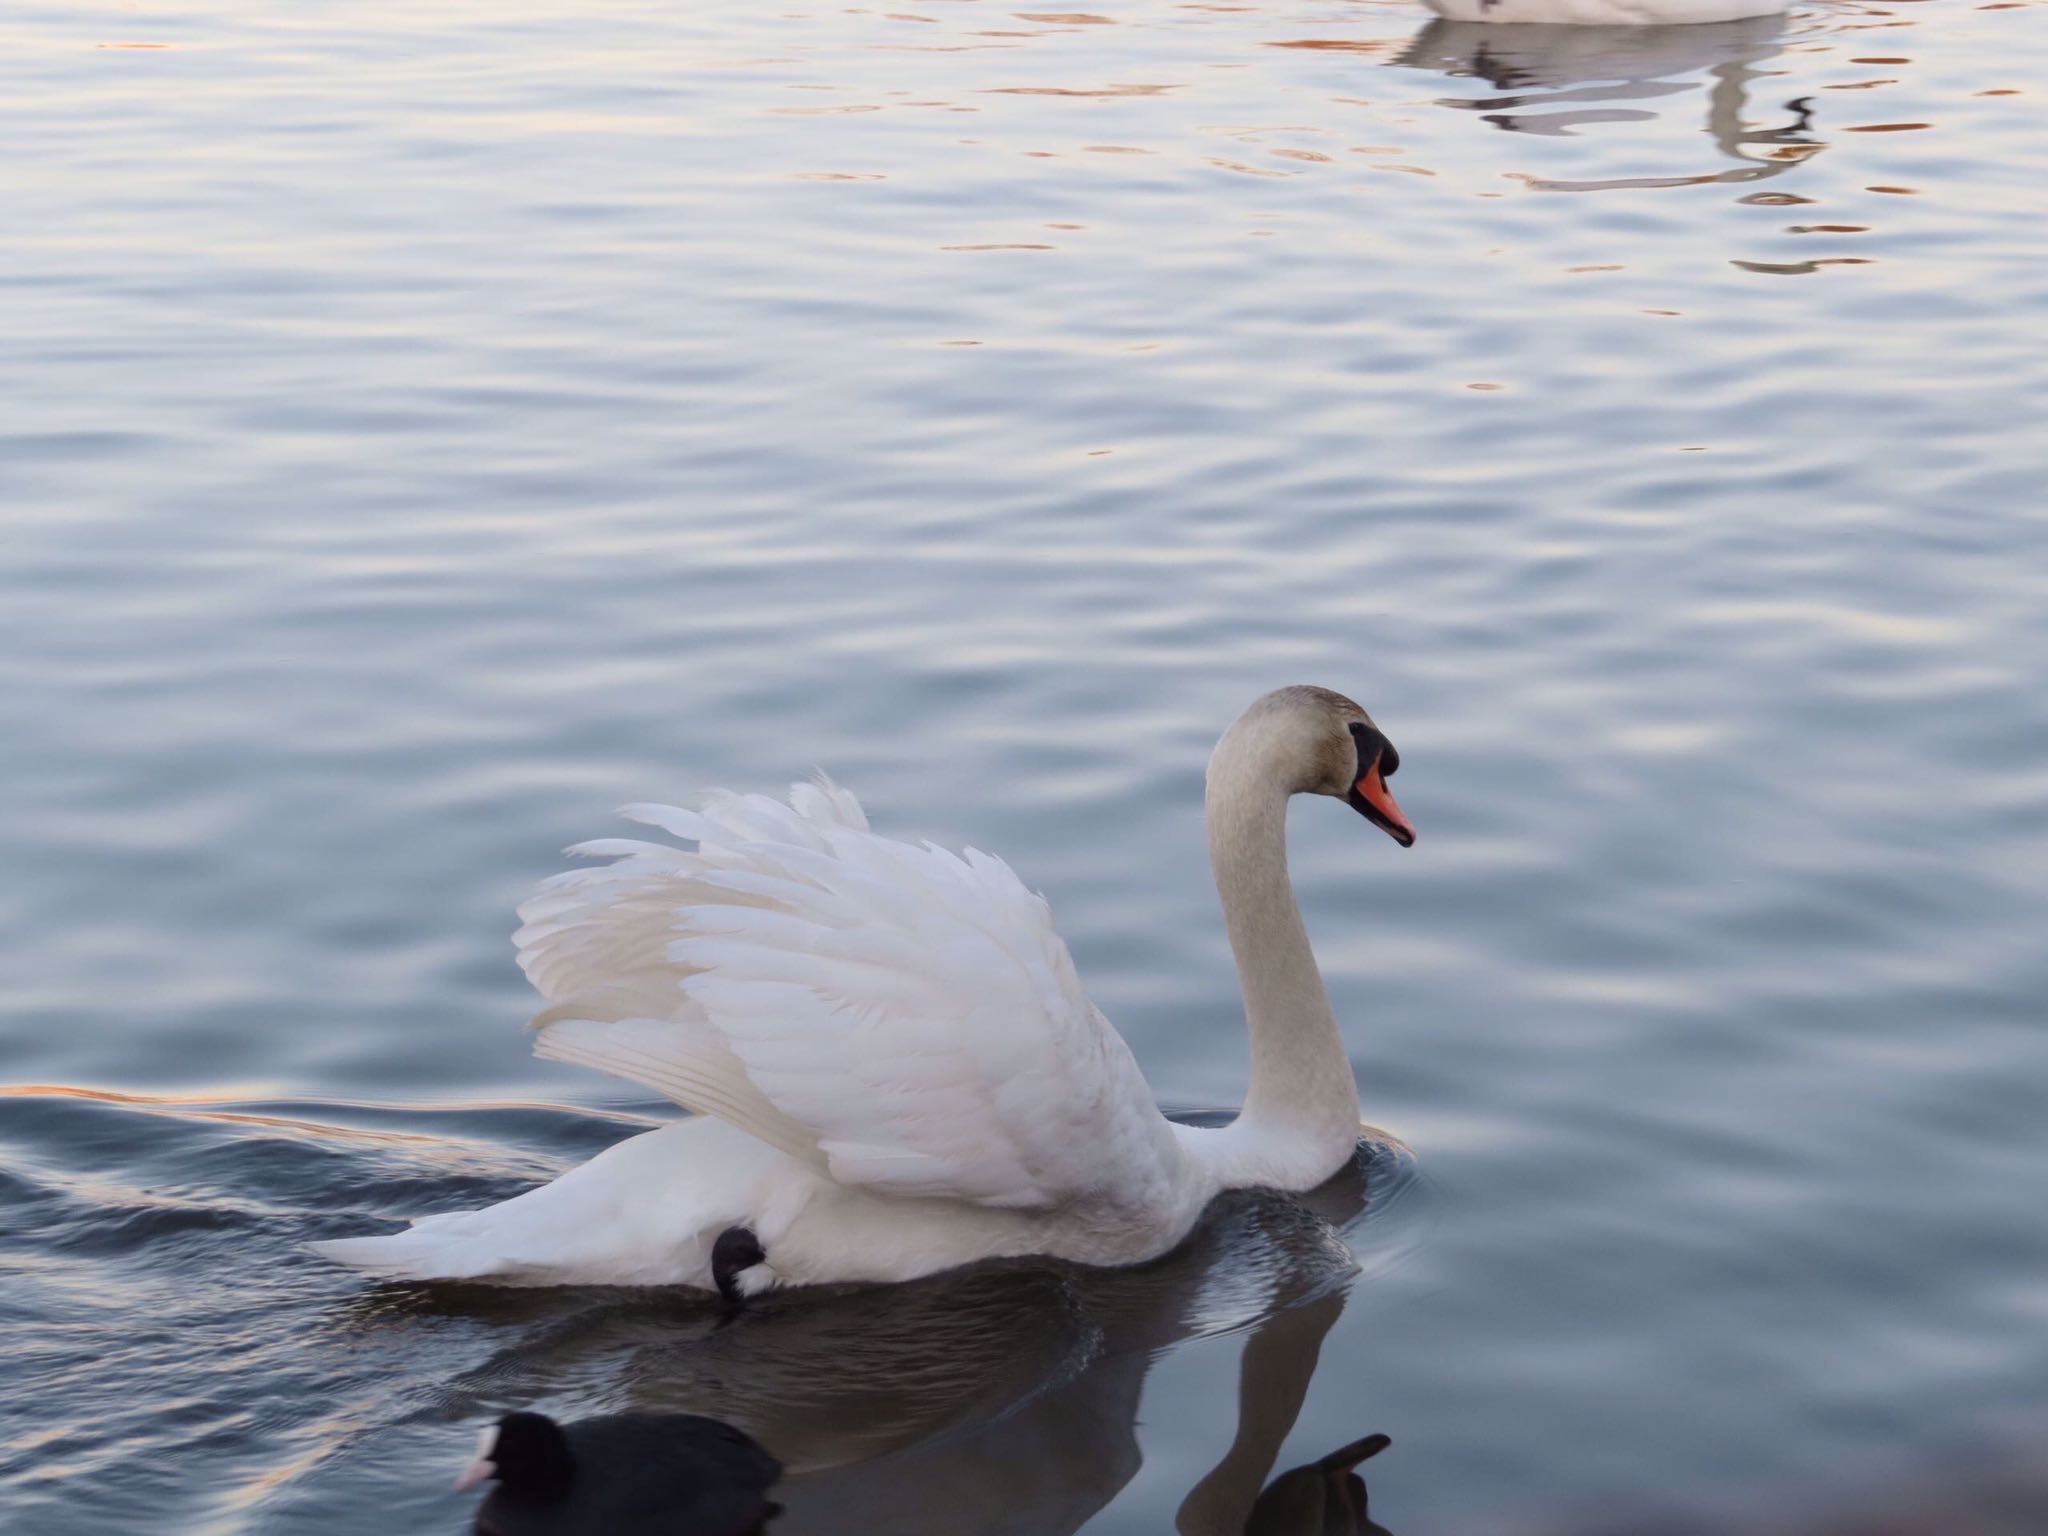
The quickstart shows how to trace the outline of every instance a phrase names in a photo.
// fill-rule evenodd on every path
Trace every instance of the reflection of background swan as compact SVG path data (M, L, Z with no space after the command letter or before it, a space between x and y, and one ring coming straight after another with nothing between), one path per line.
M1742 166L1710 173L1584 181L1524 178L1544 190L1592 190L1752 181L1780 174L1815 154L1823 145L1806 133L1812 113L1803 101L1786 103L1791 121L1767 128L1745 122L1749 87L1782 46L1783 17L1763 16L1709 25L1656 27L1571 27L1431 21L1391 63L1486 82L1507 95L1439 100L1439 105L1483 114L1485 121L1508 132L1560 136L1593 124L1653 120L1663 114L1609 104L1647 101L1694 92L1699 83L1686 77L1704 73L1710 80L1705 128L1721 152Z
M1430 8L1446 19L1467 24L1502 25L1555 25L1608 27L1685 26L1711 25L1785 12L1790 0L1425 0Z
M1251 1328L1236 1443L1182 1511L1187 1536L1237 1536L1298 1410L1320 1345L1359 1266L1339 1232L1354 1221L1369 1258L1386 1254L1383 1221L1412 1181L1410 1161L1397 1144L1370 1142L1338 1177L1304 1198L1241 1191L1220 1198L1185 1246L1137 1270L1098 1270L1038 1262L992 1264L898 1287L772 1296L727 1328L701 1299L653 1295L385 1291L380 1306L417 1314L451 1309L546 1320L510 1349L454 1385L478 1415L564 1398L578 1413L622 1409L704 1412L745 1428L787 1464L780 1536L853 1530L909 1536L962 1530L965 1510L975 1531L1057 1536L1074 1531L1123 1489L1142 1461L1133 1430L1152 1355L1175 1341Z

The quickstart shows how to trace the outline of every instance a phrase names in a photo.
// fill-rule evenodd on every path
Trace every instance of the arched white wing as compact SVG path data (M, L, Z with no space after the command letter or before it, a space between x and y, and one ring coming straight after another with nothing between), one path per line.
M570 849L616 862L550 878L520 910L519 963L552 1006L537 1017L540 1055L582 1063L650 1086L688 1107L723 1118L848 1185L899 1196L952 1198L1018 1210L1147 1208L1160 1198L1180 1154L1126 1045L1088 1000L1045 904L999 858L902 843L873 833L853 796L825 782L794 787L790 802L715 792L698 812L657 805L628 806L623 814L698 844L695 848L611 838Z

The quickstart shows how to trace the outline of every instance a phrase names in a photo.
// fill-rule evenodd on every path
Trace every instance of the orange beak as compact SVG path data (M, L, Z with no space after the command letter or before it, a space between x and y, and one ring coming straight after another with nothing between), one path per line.
M1414 845L1417 833L1392 795L1376 760L1356 782L1348 799L1355 809L1379 826L1405 848Z

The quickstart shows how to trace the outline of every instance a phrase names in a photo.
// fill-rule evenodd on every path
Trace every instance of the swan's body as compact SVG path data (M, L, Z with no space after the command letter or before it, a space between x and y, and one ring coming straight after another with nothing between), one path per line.
M722 1233L743 1228L765 1256L738 1276L738 1287L907 1279L988 1257L1042 1254L1100 1266L1144 1262L1174 1247L1221 1189L1254 1186L1307 1191L1347 1162L1360 1132L1355 1081L1288 879L1284 844L1286 800L1298 791L1340 795L1406 844L1414 836L1383 782L1399 758L1359 707L1326 690L1293 688L1263 697L1227 731L1210 762L1207 802L1212 861L1243 986L1252 1041L1251 1090L1240 1118L1221 1130L1169 1124L1156 1107L1128 1047L1087 999L1046 906L999 859L902 843L871 832L854 798L828 784L796 786L789 802L715 793L699 812L639 805L626 814L698 844L695 850L614 838L571 850L617 862L553 877L520 909L519 962L550 1005L536 1019L538 1055L591 1066L660 1091L699 1115L629 1139L547 1185L485 1210L425 1217L401 1233L319 1244L329 1256L392 1275L525 1283L714 1284L712 1251Z
M1454 22L1546 24L1596 26L1633 26L1716 23L1783 13L1789 8L1789 0L1424 0L1432 11Z

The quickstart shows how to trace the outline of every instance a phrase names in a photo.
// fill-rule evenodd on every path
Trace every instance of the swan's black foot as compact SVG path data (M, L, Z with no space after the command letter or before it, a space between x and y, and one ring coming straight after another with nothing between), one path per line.
M737 1282L741 1273L765 1261L765 1252L753 1232L745 1227L735 1226L722 1231L714 1243L711 1258L712 1278L729 1317L744 1308L745 1298Z

